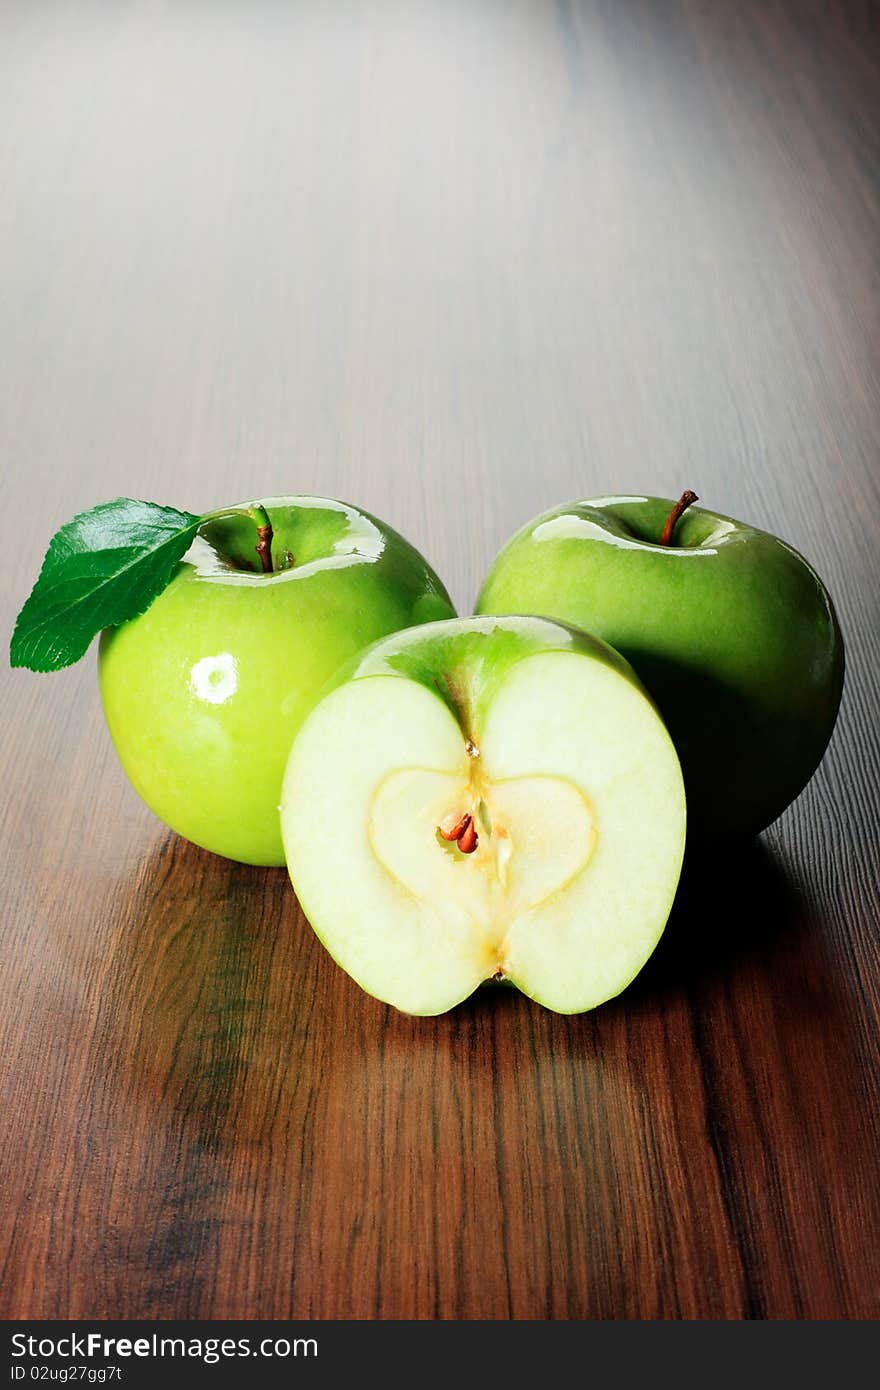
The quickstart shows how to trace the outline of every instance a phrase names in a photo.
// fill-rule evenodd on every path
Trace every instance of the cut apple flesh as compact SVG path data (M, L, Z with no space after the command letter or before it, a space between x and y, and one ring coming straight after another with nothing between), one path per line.
M484 711L481 728L464 731L448 705L428 687L405 677L378 675L354 679L327 696L306 722L291 751L282 805L282 830L291 877L305 912L332 955L368 992L412 1014L434 1014L450 1008L487 980L505 980L554 1010L577 1013L618 994L645 963L662 932L677 886L684 841L684 799L678 762L657 712L636 685L611 666L576 652L549 651L516 661ZM470 817L470 840L448 839Z

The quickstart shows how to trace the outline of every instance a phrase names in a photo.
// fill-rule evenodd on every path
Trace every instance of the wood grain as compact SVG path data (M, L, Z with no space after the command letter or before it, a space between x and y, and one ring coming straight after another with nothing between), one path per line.
M101 720L92 659L60 676L2 675L0 1314L7 1317L862 1318L880 1315L878 1156L878 685L880 73L876 11L870 4L453 0L449 3L7 3L0 7L0 600L7 630L33 579L46 538L73 511L122 492L201 509L255 494L313 490L356 500L406 532L438 566L465 611L497 546L535 512L574 495L695 488L707 504L784 535L814 562L835 595L848 643L848 679L838 731L812 786L758 845L689 864L671 926L654 960L624 997L588 1017L561 1019L507 993L490 993L435 1021L403 1018L361 994L316 943L280 871L247 870L204 854L163 831L123 781Z

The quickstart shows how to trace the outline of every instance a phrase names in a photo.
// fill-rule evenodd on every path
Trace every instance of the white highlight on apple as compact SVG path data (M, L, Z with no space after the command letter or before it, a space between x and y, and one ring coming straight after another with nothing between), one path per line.
M227 652L203 658L190 669L190 687L197 698L214 705L222 704L236 693L238 682L238 675L235 660L231 653Z
M566 514L542 523L535 527L531 538L538 542L583 538L600 541L621 549L642 550L649 548L657 553L673 556L696 556L713 555L717 553L714 545L722 541L736 529L731 523L721 523L701 546L688 546L664 547L659 545L651 546L646 542L635 537L629 538L611 532L600 524L572 514Z

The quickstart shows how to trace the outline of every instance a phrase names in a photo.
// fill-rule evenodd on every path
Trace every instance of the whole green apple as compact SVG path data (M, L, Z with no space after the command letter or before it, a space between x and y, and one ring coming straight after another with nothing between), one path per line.
M279 865L284 862L278 811L283 773L293 735L335 669L368 643L401 628L448 617L455 612L444 587L422 556L396 532L371 516L343 503L318 497L280 497L263 503L272 527L271 553L255 552L254 522L246 507L205 525L170 583L143 614L103 633L99 658L101 696L112 740L131 783L157 816L185 838L220 855L250 864Z
M685 840L685 799L679 762L662 720L627 663L601 641L540 618L455 619L395 634L372 647L337 674L293 741L282 792L282 831L291 880L312 926L335 959L369 993L411 1014L434 1014L448 1010L485 982L506 982L560 1013L586 1011L619 993L640 970L662 933L676 891Z
M701 508L676 506L666 499L630 496L579 501L543 514L516 534L497 556L476 602L478 613L533 613L572 623L606 640L626 657L657 702L679 752L685 777L691 830L697 837L711 839L754 835L770 824L803 789L822 757L834 725L843 685L844 646L830 596L810 564L787 543L755 528Z

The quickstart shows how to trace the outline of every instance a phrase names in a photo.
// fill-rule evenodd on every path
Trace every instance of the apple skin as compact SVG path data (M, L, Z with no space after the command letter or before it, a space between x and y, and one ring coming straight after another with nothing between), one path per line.
M112 741L131 783L153 812L176 832L207 850L250 865L284 864L278 812L283 774L292 737L336 669L364 646L401 628L455 616L446 588L420 554L389 526L344 503L316 497L283 497L265 501L274 529L272 550L276 573L258 573L253 520L240 514L206 525L167 588L142 615L102 634L99 656L100 693Z
M517 662L529 656L555 651L587 655L616 671L653 704L654 703L628 662L608 644L574 625L542 621L533 615L504 616L500 619L476 615L412 630L398 630L362 651L338 668L321 693L322 698L347 682L380 675L416 681L442 699L459 723L464 737L477 742L487 708Z
M626 657L658 704L681 759L687 789L690 835L703 840L735 839L757 834L777 818L802 790L820 762L835 724L844 677L844 644L831 599L818 575L798 552L770 534L702 508L690 507L679 521L670 547L658 543L673 502L666 499L630 496L578 501L543 514L518 532L498 554L477 598L478 614L533 613L573 624L602 638Z

